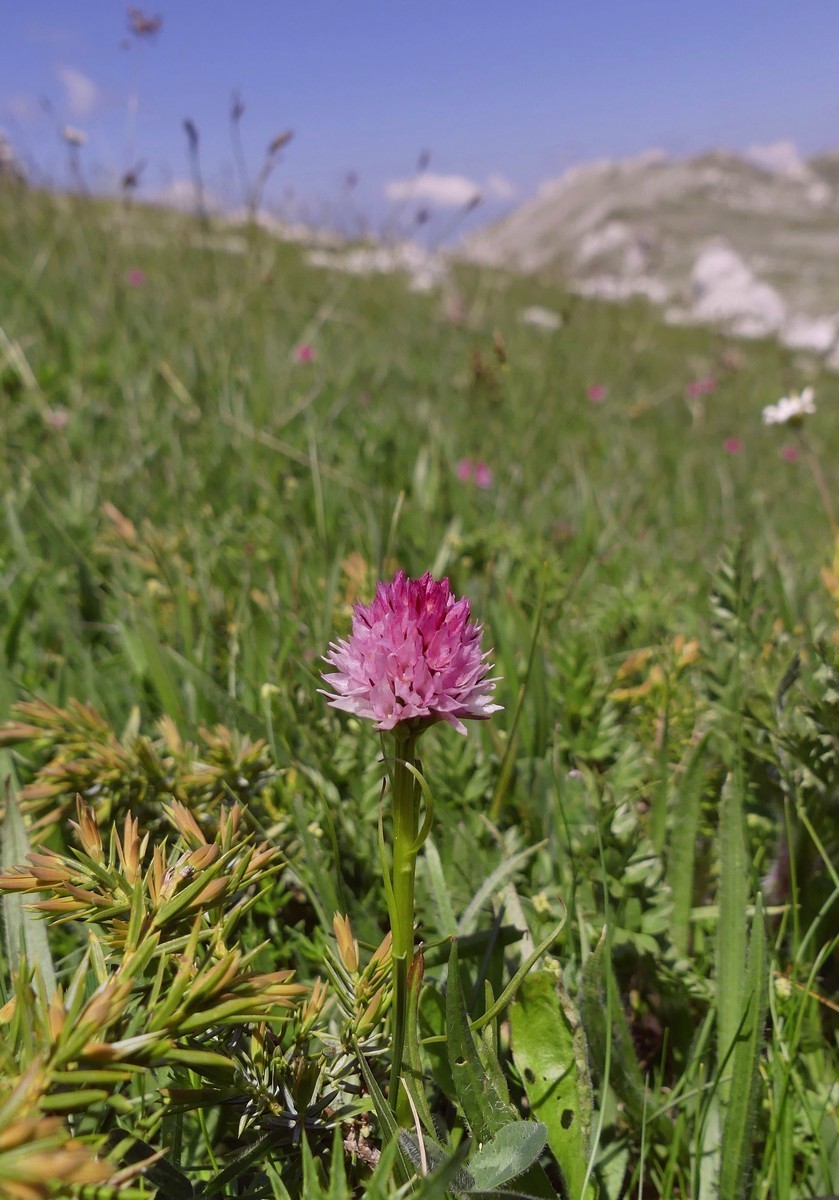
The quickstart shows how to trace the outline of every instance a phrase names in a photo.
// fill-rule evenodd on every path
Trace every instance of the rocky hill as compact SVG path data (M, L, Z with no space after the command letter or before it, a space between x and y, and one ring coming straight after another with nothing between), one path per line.
M718 323L739 336L777 335L785 344L824 355L831 365L839 367L839 152L804 161L788 142L737 154L718 152L675 161L656 151L625 161L599 161L573 168L559 179L543 184L536 196L501 221L467 237L460 250L470 260L526 272L548 272L562 277L579 293L618 300L642 294L661 307L668 322Z

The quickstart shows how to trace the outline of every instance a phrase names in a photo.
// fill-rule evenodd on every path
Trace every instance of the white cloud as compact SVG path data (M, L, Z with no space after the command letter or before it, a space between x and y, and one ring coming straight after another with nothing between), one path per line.
M150 192L145 196L148 201L168 207L189 210L196 208L198 199L194 182L187 178L177 177L171 179L159 189ZM211 190L204 188L202 195L205 208L212 209L219 207L217 198Z
M481 189L479 185L461 175L443 175L427 172L410 179L389 181L385 186L385 194L388 199L395 201L412 200L426 202L444 207L456 207L465 205L480 195Z
M504 176L498 173L493 173L487 178L484 189L489 196L501 200L512 199L516 194L516 190L512 183Z
M98 96L98 90L93 81L76 69L71 67L59 67L56 73L65 90L68 108L71 116L78 119L88 117L95 106Z
M499 173L490 174L482 185L462 175L446 175L425 172L412 178L389 181L385 186L385 196L392 201L411 201L424 202L443 207L460 207L482 197L499 200L508 200L515 196L516 190L509 180Z

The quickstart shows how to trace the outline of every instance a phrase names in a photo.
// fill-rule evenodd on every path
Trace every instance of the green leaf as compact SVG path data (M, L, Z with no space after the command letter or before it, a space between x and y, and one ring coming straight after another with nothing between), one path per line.
M393 1139L382 1148L381 1156L375 1169L366 1186L366 1200L389 1200L393 1195L391 1176L394 1170L397 1154L401 1156L402 1152L397 1139Z
M159 699L162 710L170 715L179 729L188 729L189 725L180 690L163 653L163 648L155 630L143 616L138 615L133 628L123 624L120 629L127 654L138 675L149 680Z
M582 980L581 1013L586 1036L593 1060L601 1079L612 1087L639 1129L649 1118L650 1106L631 1035L621 1002L610 959L606 930L584 967ZM656 1131L664 1138L672 1137L672 1121L663 1113L655 1118ZM606 1049L611 1044L610 1071L606 1080Z
M738 1200L744 1195L752 1154L754 1134L759 1103L760 1059L768 1002L769 969L767 960L762 901L759 894L752 923L745 980L747 1007L732 1058L732 1077L723 1122L719 1195L721 1200Z
M513 1058L521 1076L534 1116L546 1126L549 1145L559 1165L569 1196L593 1200L597 1193L593 1181L583 1190L588 1170L592 1106L592 1091L587 1062L587 1047L579 1016L561 984L551 972L542 971L531 975L522 985L510 1011Z
M446 1002L446 1043L451 1072L458 1101L475 1140L480 1143L488 1142L506 1125L520 1122L521 1118L498 1088L496 1081L502 1077L498 1063L488 1068L477 1048L464 1001L460 978L456 939L453 939L449 963ZM535 1163L520 1182L525 1194L551 1198L556 1195L542 1168ZM492 1052L484 1043L484 1057Z
M731 773L723 786L720 807L719 842L720 876L716 955L717 972L716 987L718 1062L722 1063L730 1055L741 1024L748 996L744 967L746 956L746 914L748 899L748 876L746 856L742 789ZM728 1096L730 1072L726 1069L720 1082L720 1093L724 1104Z
M93 1088L81 1088L73 1091L45 1095L40 1098L39 1106L42 1111L48 1113L62 1113L81 1112L92 1106L108 1099L108 1090Z
M350 1193L347 1185L342 1132L340 1123L335 1128L330 1166L328 1200L348 1200Z
M447 937L453 935L457 930L457 922L451 902L439 853L432 837L426 839L424 855L422 859L423 869L428 873L430 886L429 891L438 911L438 927L440 932Z
M523 1174L536 1163L544 1148L547 1140L547 1128L539 1121L522 1121L505 1125L491 1140L483 1144L469 1160L468 1169L474 1181L474 1190L485 1191L493 1189Z
M564 914L562 919L534 949L525 962L521 965L495 1001L472 1025L473 1030L478 1031L496 1016L506 1009L517 993L518 989L533 967L556 939L564 926L566 918Z
M301 1153L303 1172L303 1194L310 1200L328 1200L328 1195L325 1187L323 1175L323 1168L320 1158L313 1155L305 1136L301 1143Z
M538 853L547 843L539 842L503 859L501 863L487 876L465 910L457 927L457 934L461 937L472 932L479 918L482 909L488 899L501 890L503 885L532 857Z
M423 1044L430 1063L434 1079L446 1097L454 1103L456 1099L456 1093L445 1042L445 998L437 988L426 985L421 990L419 1001L420 1014L426 1035Z
M434 1200L448 1192L458 1195L472 1192L474 1183L472 1176L463 1166L469 1147L468 1139L464 1139L453 1153L434 1139L423 1136L421 1144L415 1133L404 1129L399 1132L399 1145L412 1161L419 1177L413 1182L412 1195L428 1197L428 1200Z
M499 768L497 781L490 809L490 821L497 822L513 775L518 729L529 682L531 677L544 611L547 586L547 570L543 567L539 597L532 626L528 657L523 679L520 683L503 757Z
M270 1131L245 1147L242 1152L231 1159L223 1169L203 1184L202 1198L224 1194L228 1185L237 1180L250 1168L261 1161L268 1158L276 1147L277 1139L276 1133Z
M193 1200L195 1193L187 1176L186 1176L163 1157L144 1169L141 1177L158 1190L156 1194L157 1200ZM156 1153L156 1147L118 1128L107 1132L106 1142L110 1152L122 1166L129 1166L150 1158Z
M403 1082L411 1097L414 1106L425 1130L431 1137L436 1137L436 1132L425 1094L424 1075L418 1035L419 1005L424 973L424 961L421 950L415 956L408 973L408 1000L406 1022L404 1069Z
M48 941L46 922L32 912L30 906L41 898L38 893L25 896L10 891L2 896L3 918L8 960L15 968L23 958L33 971L44 1000L48 1002L56 992L56 977ZM7 778L5 784L5 818L3 826L2 865L4 871L24 865L31 847L11 779Z
M42 568L38 568L33 574L24 590L16 609L8 624L4 641L4 649L7 667L11 669L16 658L20 634L25 621L30 612L36 608L34 597L42 578Z
M381 1126L383 1139L386 1145L397 1143L395 1166L401 1184L408 1182L412 1173L410 1165L402 1148L398 1143L398 1127L393 1114L357 1042L354 1040L353 1045L365 1083Z
M682 955L687 953L689 940L690 914L693 902L695 858L703 789L706 776L707 736L703 738L693 750L684 768L670 784L675 796L673 803L673 818L667 857L667 879L673 899L673 909L670 927L670 937L673 945Z
M506 1124L517 1119L507 1098L497 1091L481 1060L471 1029L461 987L456 939L453 939L450 953L446 1001L446 1037L450 1068L458 1101L474 1137L481 1141L489 1140Z

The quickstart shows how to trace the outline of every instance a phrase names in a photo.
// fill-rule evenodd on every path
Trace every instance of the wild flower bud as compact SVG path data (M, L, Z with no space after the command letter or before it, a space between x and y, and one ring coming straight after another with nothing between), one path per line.
M339 954L344 965L350 974L354 974L358 971L359 963L359 951L358 942L353 938L349 917L343 917L336 913L333 920L333 928L338 946Z

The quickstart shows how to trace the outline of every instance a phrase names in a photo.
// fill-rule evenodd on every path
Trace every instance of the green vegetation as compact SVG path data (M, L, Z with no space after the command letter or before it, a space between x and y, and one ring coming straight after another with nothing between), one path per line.
M646 305L605 306L567 296L558 285L457 268L442 297L410 294L402 277L353 278L307 267L304 248L166 213L0 189L0 614L0 773L5 780L2 959L0 963L0 1197L426 1197L494 1195L792 1200L839 1191L839 821L839 575L829 503L839 449L834 380L768 343L731 344L710 331L664 328ZM379 849L381 743L372 728L329 709L318 692L322 654L348 628L351 605L397 569L447 575L487 629L505 710L461 738L444 726L422 738L423 776L434 796L434 828L418 859L416 901L423 955L410 972L403 1078L411 1112L389 1108L391 961ZM761 428L760 408L812 380L820 410L805 430ZM536 303L563 311L563 329L551 334L519 323L520 310ZM491 487L458 478L461 458L488 464ZM691 380L712 377L713 392L686 397ZM295 346L312 344L315 361L296 362ZM603 404L586 399L591 384L609 389Z

